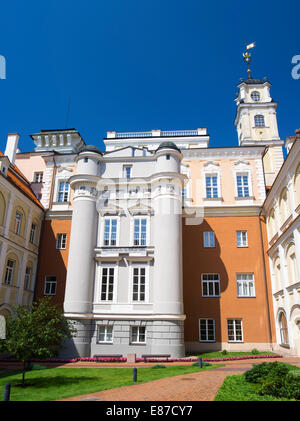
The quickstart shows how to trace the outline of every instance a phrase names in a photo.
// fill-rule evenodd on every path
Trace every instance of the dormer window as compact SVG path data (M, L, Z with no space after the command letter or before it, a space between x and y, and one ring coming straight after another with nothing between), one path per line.
M257 91L253 91L250 96L251 96L251 99L256 102L260 100L261 97L259 92Z
M255 127L265 127L265 120L263 115L255 115L254 118Z

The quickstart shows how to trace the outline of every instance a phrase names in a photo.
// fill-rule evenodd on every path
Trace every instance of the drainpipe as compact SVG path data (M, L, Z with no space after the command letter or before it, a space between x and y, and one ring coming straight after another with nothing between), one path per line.
M259 227L261 243L261 250L263 266L264 279L265 289L267 308L268 330L269 330L269 338L271 346L271 349L274 350L272 339L271 323L270 316L270 311L268 295L267 279L266 274L266 264L264 254L264 245L262 233L261 222L261 218L262 208L259 213Z

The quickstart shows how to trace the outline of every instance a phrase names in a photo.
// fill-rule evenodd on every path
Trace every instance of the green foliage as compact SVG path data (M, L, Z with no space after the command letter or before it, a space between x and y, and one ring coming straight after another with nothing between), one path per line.
M258 350L254 348L253 350L252 348L251 354L255 355L259 355L259 351Z
M210 366L213 364L203 361L202 363L202 367ZM194 363L193 362L193 366L198 366L199 368L199 361L198 361Z
M225 350L222 350L221 354L223 355L227 355L228 353L228 351L224 349Z
M166 366L161 364L157 364L157 365L151 367L154 369L162 368L166 368Z
M283 364L279 363L276 361L277 362L268 363L264 362L260 364L254 364L252 369L248 371L245 373L245 377L246 381L254 383L260 383L269 375L274 377L279 376L284 376L288 373L289 369Z
M272 363L264 363L253 365L252 369L245 373L245 380L251 383L258 384L259 386L257 391L259 395L267 395L279 398L295 399L300 400L300 370L291 370L290 367L282 363L276 362Z
M51 298L47 297L38 302L34 302L31 307L19 306L15 306L13 315L7 317L6 324L6 339L0 341L0 353L8 353L13 357L23 362L23 386L24 384L24 377L26 369L26 362L36 358L50 358L55 356L63 339L69 338L76 332L72 325L61 314L57 307L51 304Z

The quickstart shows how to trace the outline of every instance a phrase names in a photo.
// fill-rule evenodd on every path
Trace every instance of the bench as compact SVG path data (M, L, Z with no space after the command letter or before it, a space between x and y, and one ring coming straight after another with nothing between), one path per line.
M145 354L141 356L144 360L144 362L146 362L148 358L166 358L168 361L168 358L172 355L168 354Z
M123 357L123 355L121 354L97 354L92 357L94 358L112 358L119 359Z

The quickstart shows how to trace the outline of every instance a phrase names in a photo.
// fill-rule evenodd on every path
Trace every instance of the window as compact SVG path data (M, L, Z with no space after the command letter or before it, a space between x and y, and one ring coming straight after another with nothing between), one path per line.
M66 246L67 234L59 233L58 235L57 233L56 245L56 249L66 249Z
M7 263L5 277L4 283L7 285L11 285L13 281L13 276L14 272L15 262L12 260L8 260Z
M251 96L251 99L256 102L260 100L260 93L257 91L253 91L250 96Z
M44 295L54 295L56 294L56 290L57 282L56 276L46 276L45 280Z
M281 345L288 345L289 343L288 333L287 322L285 314L282 312L281 312L279 317L279 321L280 337Z
M129 166L125 166L123 167L124 177L128 179L129 178L131 177L131 168L133 167Z
M265 127L265 120L263 115L255 115L254 117L255 127Z
M146 327L144 326L132 326L131 329L131 343L139 343L143 344L146 343Z
M101 301L111 301L113 300L114 286L114 268L110 267L111 268L104 268L106 267L102 268L102 272L101 293Z
M199 328L200 342L214 342L215 340L215 321L212 319L200 319L199 322Z
M30 267L26 267L25 273L24 284L24 289L28 290L29 288L30 290L31 274L31 269Z
M166 155L166 159L169 160L170 160L170 155Z
M182 190L182 199L186 199L187 197L187 190L188 189L184 188Z
M216 198L219 196L218 193L218 176L216 175L206 175L206 179L205 177L206 183L206 198Z
M219 297L220 295L220 279L219 274L207 273L209 274L202 274L202 296L205 297Z
M228 319L227 322L228 342L241 342L243 341L242 330L242 320L238 319Z
M39 183L43 182L43 172L35 172L34 175L34 181L35 183Z
M16 212L15 221L15 234L20 235L21 225L22 219L22 215L18 212Z
M30 237L29 241L31 242L29 243L34 243L36 230L36 225L33 223L31 226Z
M237 296L240 297L253 297L255 296L254 283L254 277L252 273L240 273L236 275L237 289Z
M64 181L61 181L59 184L59 191L58 198L58 202L68 202L69 192L69 183Z
M103 325L105 326L98 326L98 338L97 342L108 343L112 343L113 341L113 326Z
M238 231L236 232L237 240L237 247L248 247L247 231Z
M240 197L249 197L249 185L248 174L238 174L236 175L237 189L237 196Z
M215 236L213 231L208 231L210 232L204 232L204 247L207 248L211 248L215 247Z
M134 245L145 246L146 244L147 224L147 219L145 218L135 218L134 221Z
M117 235L117 219L113 218L109 218L111 219L105 219L104 224L104 245L107 246L114 246L116 245Z
M135 301L145 301L145 297L146 269L143 267L136 267L134 268L133 269L133 287L132 300Z

